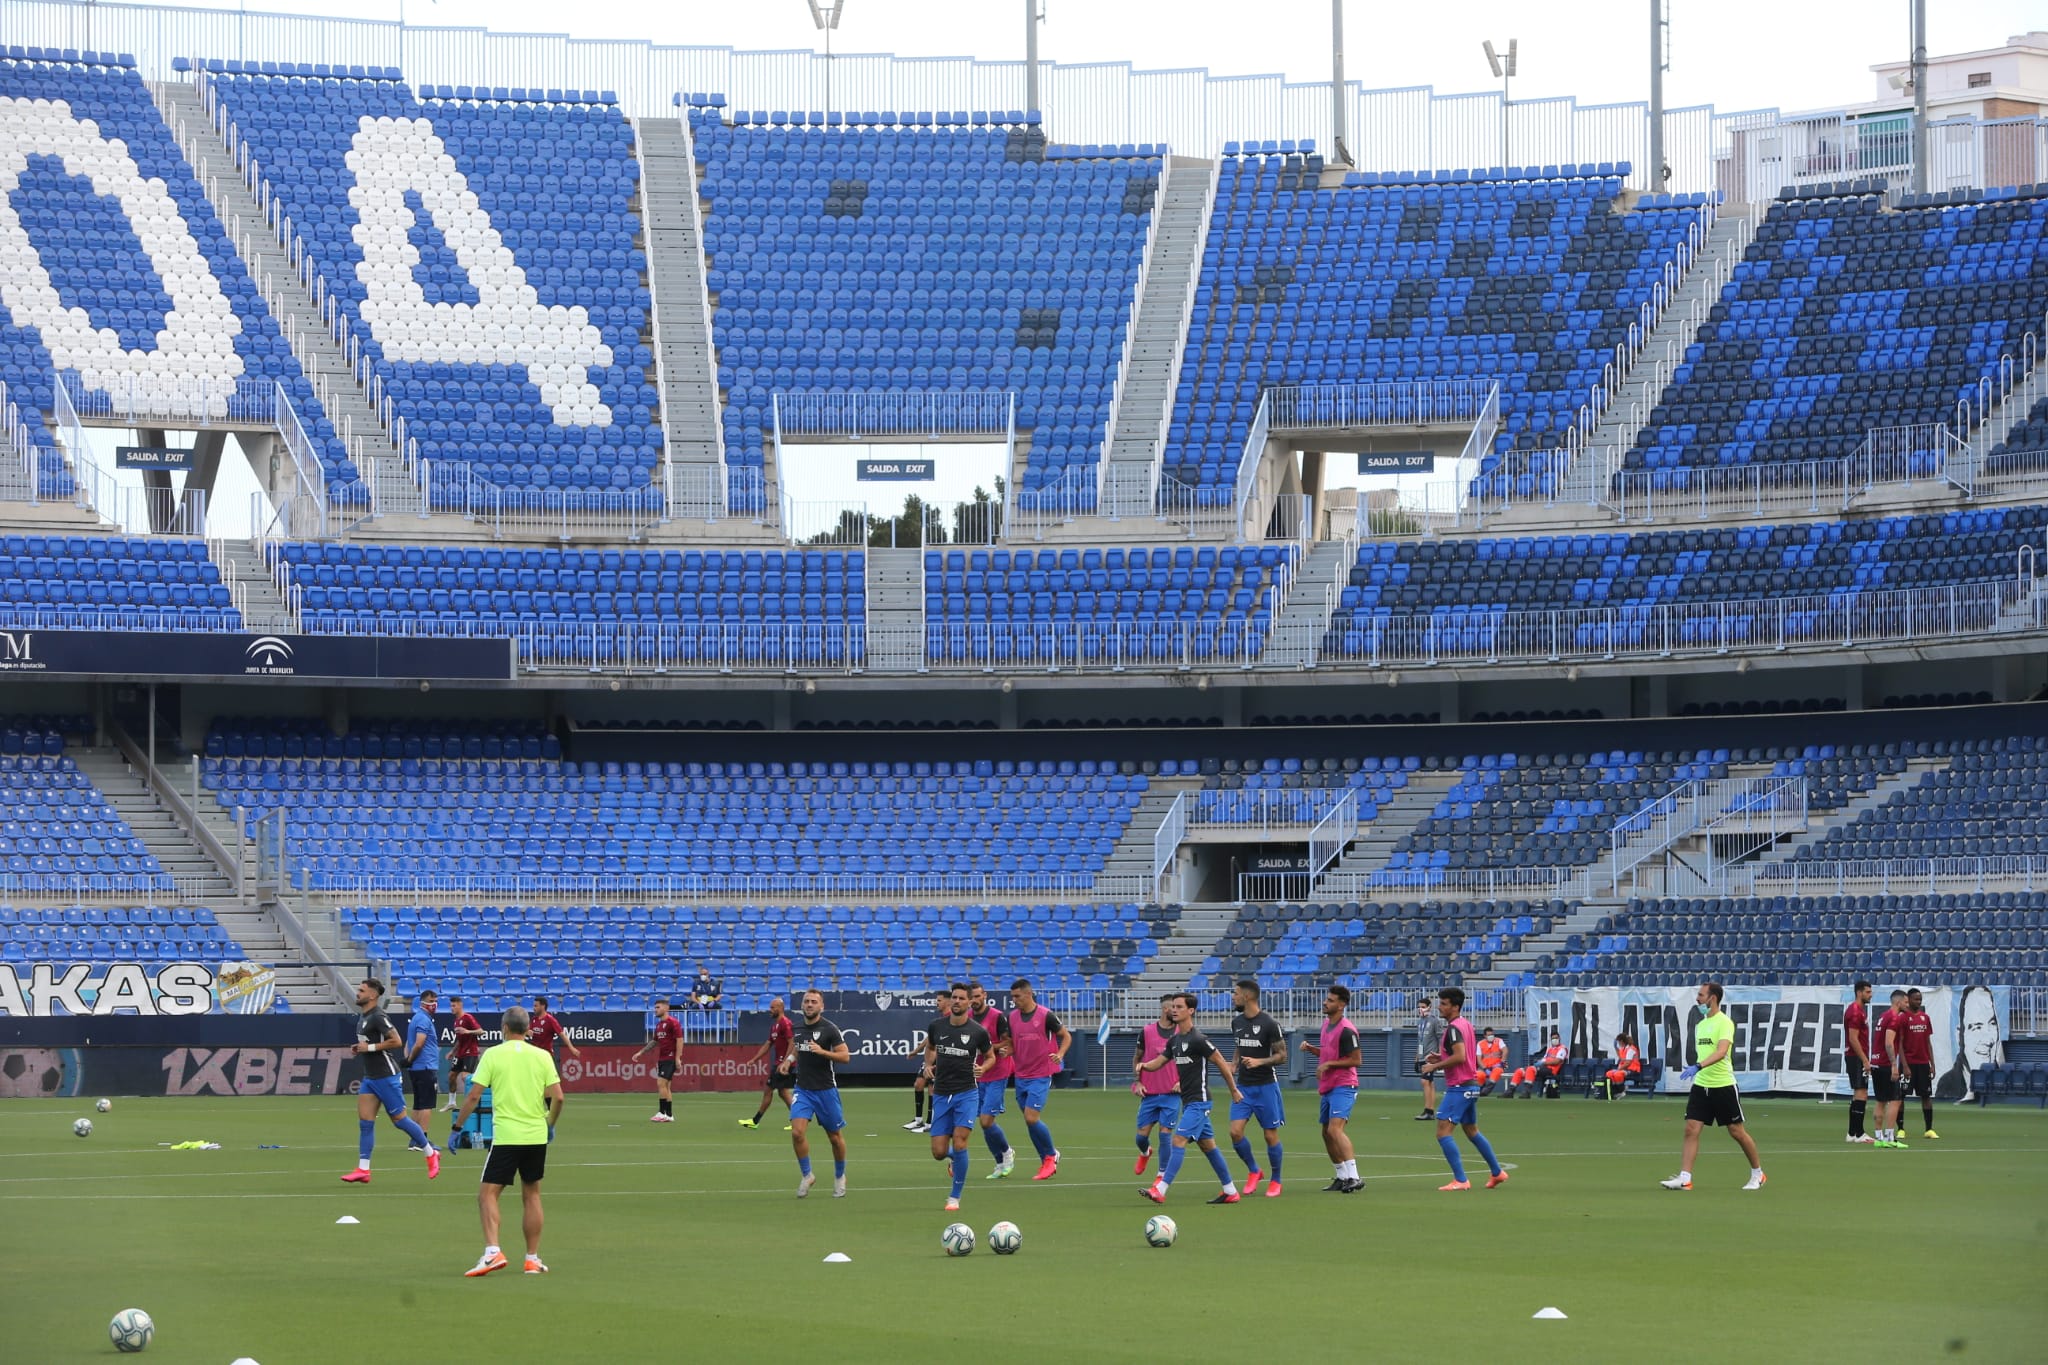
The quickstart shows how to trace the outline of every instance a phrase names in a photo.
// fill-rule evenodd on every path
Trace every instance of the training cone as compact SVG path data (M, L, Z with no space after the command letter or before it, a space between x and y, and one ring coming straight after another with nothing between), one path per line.
M352 1216L342 1216L336 1220L336 1225L355 1225L359 1223L358 1219Z
M835 1252L827 1255L824 1259L824 1263L850 1263L851 1258L843 1253Z
M1532 1320L1563 1320L1568 1317L1564 1312L1554 1306L1547 1306L1534 1314Z

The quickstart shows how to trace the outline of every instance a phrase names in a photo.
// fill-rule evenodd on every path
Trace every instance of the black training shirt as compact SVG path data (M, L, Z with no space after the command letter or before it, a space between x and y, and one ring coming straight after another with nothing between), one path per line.
M835 1050L843 1044L843 1035L833 1023L822 1017L814 1024L799 1017L794 1026L793 1043L796 1057L795 1072L797 1088L808 1090L823 1090L836 1088L835 1062L814 1049Z
M988 1031L970 1019L957 1025L949 1017L933 1022L928 1032L928 1043L936 1049L932 1090L939 1095L953 1095L972 1090L978 1082L974 1069L978 1058L991 1052L993 1044Z
M400 1068L395 1050L365 1051L362 1057L365 1078L371 1080L398 1076ZM360 1036L365 1045L373 1047L384 1042L393 1029L382 1008L374 1008L361 1015L359 1025Z
M1239 1014L1232 1019L1232 1032L1235 1043L1235 1062L1238 1068L1237 1078L1240 1087L1278 1084L1279 1076L1276 1068L1264 1066L1247 1070L1244 1065L1247 1059L1256 1058L1262 1061L1278 1055L1283 1042L1283 1032L1271 1016L1263 1012L1255 1019Z

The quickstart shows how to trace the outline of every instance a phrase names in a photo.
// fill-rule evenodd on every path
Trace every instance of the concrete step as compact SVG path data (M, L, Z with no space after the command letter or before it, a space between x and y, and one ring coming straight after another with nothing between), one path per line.
M164 808L143 777L132 769L121 751L110 747L73 749L68 754L167 874L178 880L180 894L228 898L235 889L226 869L215 862L169 811Z
M717 387L716 360L695 165L687 128L679 118L636 119L642 175L639 193L653 310L653 341L662 401L662 416L671 458L681 463L722 465L722 412ZM689 516L703 516L707 509L692 506L679 509ZM715 490L722 508L723 488Z

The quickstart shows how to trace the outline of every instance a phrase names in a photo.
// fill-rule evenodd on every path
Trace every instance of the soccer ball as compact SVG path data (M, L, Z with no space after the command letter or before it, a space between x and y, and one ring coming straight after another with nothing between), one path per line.
M82 1138L89 1137L93 1131L93 1124L91 1120L84 1118L78 1118L73 1125L73 1131L76 1136Z
M948 1257L962 1257L971 1253L975 1245L975 1232L964 1223L955 1222L947 1226L941 1235L942 1247Z
M109 1334L115 1348L122 1353L133 1353L143 1351L153 1339L154 1325L150 1316L142 1310L130 1308L117 1313L109 1324Z
M1172 1247L1177 1238L1177 1225L1171 1217L1161 1214L1150 1218L1145 1227L1145 1238L1149 1245L1158 1248Z
M1013 1222L1003 1221L994 1225L989 1231L987 1239L990 1249L997 1255L1013 1255L1021 1246L1021 1231Z
M106 1098L102 1098L97 1101L95 1108L98 1112L103 1113L110 1112L111 1108L111 1100Z
M64 1087L65 1071L62 1055L57 1049L21 1048L0 1052L0 1098L47 1098L57 1096Z

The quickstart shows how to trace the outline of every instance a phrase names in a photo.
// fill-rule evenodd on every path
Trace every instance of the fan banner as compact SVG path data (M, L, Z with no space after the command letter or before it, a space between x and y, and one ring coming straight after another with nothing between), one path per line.
M1730 987L1723 1007L1737 1030L1731 1057L1741 1091L1848 1095L1841 1016L1853 993L1848 983L1841 986ZM1531 988L1525 994L1527 1022L1535 1039L1546 1040L1554 1029L1562 1034L1572 1057L1613 1057L1615 1034L1625 1031L1636 1039L1644 1057L1664 1060L1663 1090L1682 1091L1678 1071L1695 1060L1691 1031L1704 1012L1696 1002L1697 985L1688 985L1576 989ZM1975 984L1959 987L1920 988L1932 1022L1937 1094L1950 1099L1968 1098L1975 1068L2002 1062L2003 1023L2009 1016L2010 986ZM1879 981L1869 1011L1872 1026L1887 1005L1891 991L1911 986Z

